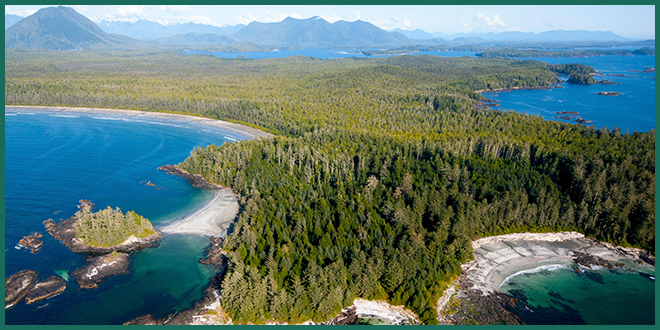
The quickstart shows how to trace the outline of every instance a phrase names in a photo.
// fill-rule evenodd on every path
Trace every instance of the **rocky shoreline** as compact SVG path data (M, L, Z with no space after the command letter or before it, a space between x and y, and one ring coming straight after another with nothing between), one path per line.
M561 86L556 86L552 85L554 86L549 86L527 87L516 87L502 88L492 89L478 90L474 92L477 93L484 94L484 93L488 94L493 93L508 92L516 90L541 90L552 89L565 88Z
M610 269L623 267L625 265L614 260L629 260L635 263L647 263L654 266L654 257L648 252L640 249L619 247L590 238L576 232L561 232L557 233L520 233L482 238L472 242L474 260L462 265L463 274L456 280L438 301L438 321L442 324L521 324L520 318L512 312L517 303L517 299L499 292L499 286L515 273L554 263L569 264L576 263L586 268L603 267Z
M192 174L180 168L176 165L164 165L157 168L168 173L168 174L180 176L189 181L190 184L194 187L205 190L212 190L227 189L227 188L212 182L207 181L202 175L196 174Z
M129 254L113 252L109 254L93 257L88 257L86 261L89 263L85 266L73 272L72 275L76 277L77 281L81 288L88 289L94 289L98 287L98 283L104 278L119 274L128 273L128 269L130 264L130 259Z
M28 293L25 298L26 304L30 304L46 299L50 298L62 292L66 289L66 282L61 277L53 275L49 277L42 281L37 282Z
M121 243L113 246L105 247L99 247L90 245L83 242L84 241L76 237L76 228L79 220L75 215L70 218L57 224L53 219L48 219L43 222L47 232L54 238L60 241L74 253L99 254L107 254L113 252L128 252L155 245L158 241L162 239L162 234L157 231L143 238L138 238L133 235L130 236ZM86 204L94 205L86 200L80 200L81 205Z

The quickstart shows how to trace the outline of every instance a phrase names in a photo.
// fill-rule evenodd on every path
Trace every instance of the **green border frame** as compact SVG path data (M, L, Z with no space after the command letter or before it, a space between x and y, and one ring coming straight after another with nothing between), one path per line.
M313 5L400 5L402 0L362 0L357 2L344 0L335 0L331 2L324 1ZM494 5L493 1L475 0L462 2L454 1L434 1L414 0L406 3L406 5ZM606 1L583 0L578 3L562 0L564 1L543 1L533 5L622 5L621 1L605 0ZM0 144L2 151L2 173L0 190L3 197L0 203L3 212L0 216L2 225L0 229L4 243L5 223L5 179L4 172L5 168L4 157L5 143L4 138ZM240 3L240 5L309 5L310 1L293 0L281 1L253 0ZM133 4L136 2L118 1L101 1L100 3L85 0L75 2L79 4L102 5ZM514 0L507 0L503 1L497 1L496 5L529 5L530 1ZM156 2L152 0L140 3L149 5L180 4L181 1L164 0ZM227 5L232 3L204 0L194 2L194 4L217 5ZM606 325L602 326L579 326L580 329L590 328L607 329L621 329L621 326ZM655 5L654 1L641 1L637 0L624 3L628 5ZM18 325L6 326L6 327L26 329L37 328L39 326ZM49 325L48 327L59 329L69 329L71 325ZM9 1L4 5L12 5L25 4L25 1ZM656 325L659 307L657 289L656 291ZM118 327L114 325L94 325L95 328L103 328ZM5 314L3 310L0 316L3 327L5 323ZM3 253L1 266L4 273L5 263L5 256ZM534 328L544 328L556 326L526 326ZM31 3L40 5L48 2L35 1ZM654 326L637 326L633 328L650 328ZM3 136L5 131L4 121L2 122L2 130ZM656 164L660 158L656 149ZM656 204L656 219L660 213ZM269 326L251 326L250 330L254 327L265 328ZM656 178L656 196L659 190ZM656 118L659 108L656 102ZM659 138L656 135L656 146ZM656 235L658 230L656 226Z

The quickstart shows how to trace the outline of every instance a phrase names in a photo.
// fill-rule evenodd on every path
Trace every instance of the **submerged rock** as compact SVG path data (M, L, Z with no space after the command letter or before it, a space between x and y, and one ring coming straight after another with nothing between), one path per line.
M31 304L38 301L49 298L58 294L65 290L66 286L66 283L61 277L53 275L42 281L40 281L34 285L25 298L26 304Z
M38 276L34 271L30 270L25 270L11 276L5 280L5 310L13 306L21 300L25 296L26 296L36 281Z
M115 275L124 273L128 273L128 269L130 264L130 259L128 253L115 253L94 257L87 258L89 264L82 268L77 270L72 273L76 278L78 283L82 288L89 289L93 289L98 287L97 283L101 281L104 278Z

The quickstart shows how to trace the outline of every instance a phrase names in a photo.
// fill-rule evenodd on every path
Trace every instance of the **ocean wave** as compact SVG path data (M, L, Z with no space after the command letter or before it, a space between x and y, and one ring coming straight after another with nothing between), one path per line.
M568 269L570 268L566 265L560 264L554 264L550 265L547 265L541 266L531 269L523 270L515 273L511 275L504 279L504 281L500 284L500 288L505 284L509 282L514 277L522 275L539 273L545 271L554 271L562 269Z
M73 115L50 115L48 116L55 117L72 118L78 118L81 116Z
M224 136L225 139L235 142L239 140L237 140L227 136Z
M90 117L94 119L107 120L113 120L115 121L122 120L121 118L107 117Z
M15 116L18 114L12 113L5 113L5 116Z
M20 113L18 114L25 115L36 115L36 113Z

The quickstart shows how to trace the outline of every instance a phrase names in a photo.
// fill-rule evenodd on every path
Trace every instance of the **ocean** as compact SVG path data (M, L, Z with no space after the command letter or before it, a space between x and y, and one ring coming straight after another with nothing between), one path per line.
M119 324L148 313L158 318L192 306L204 296L203 291L209 284L216 269L198 263L210 241L206 237L166 234L158 247L144 249L131 254L130 273L104 279L95 290L80 289L71 273L86 264L83 256L72 252L46 233L42 222L47 219L67 219L75 213L79 199L88 199L96 204L96 208L119 207L123 212L133 210L149 219L157 227L182 218L210 200L214 193L193 188L187 181L158 170L160 165L181 163L195 147L246 139L238 134L182 121L100 113L87 114L44 111L36 108L18 111L5 106L5 278L27 268L36 271L40 280L55 274L68 280L66 290L58 296L29 305L22 302L5 312L5 324ZM16 248L19 239L34 232L42 232L44 244L40 252L33 254L28 250ZM146 186L149 181L155 186Z
M500 287L501 292L518 298L518 304L511 310L527 324L544 325L548 324L559 325L577 324L600 325L655 325L655 268L649 265L637 265L625 259L625 267L611 270L603 267L597 267L590 269L571 263L556 263L517 273L510 277ZM573 270L577 267L581 272Z
M504 111L512 111L541 116L546 119L575 124L574 118L567 120L558 118L565 115L556 113L562 111L578 111L581 118L592 121L584 125L610 129L618 128L622 133L645 132L655 128L655 72L642 72L648 68L655 68L655 56L649 55L618 56L608 55L606 56L558 58L531 58L527 59L554 64L578 63L591 66L602 75L596 76L596 80L608 80L619 84L604 85L598 84L592 85L560 84L559 88L535 90L517 90L509 92L491 93L483 93L485 97L497 100L500 106L494 109ZM596 95L600 92L617 92L622 94L617 96Z

